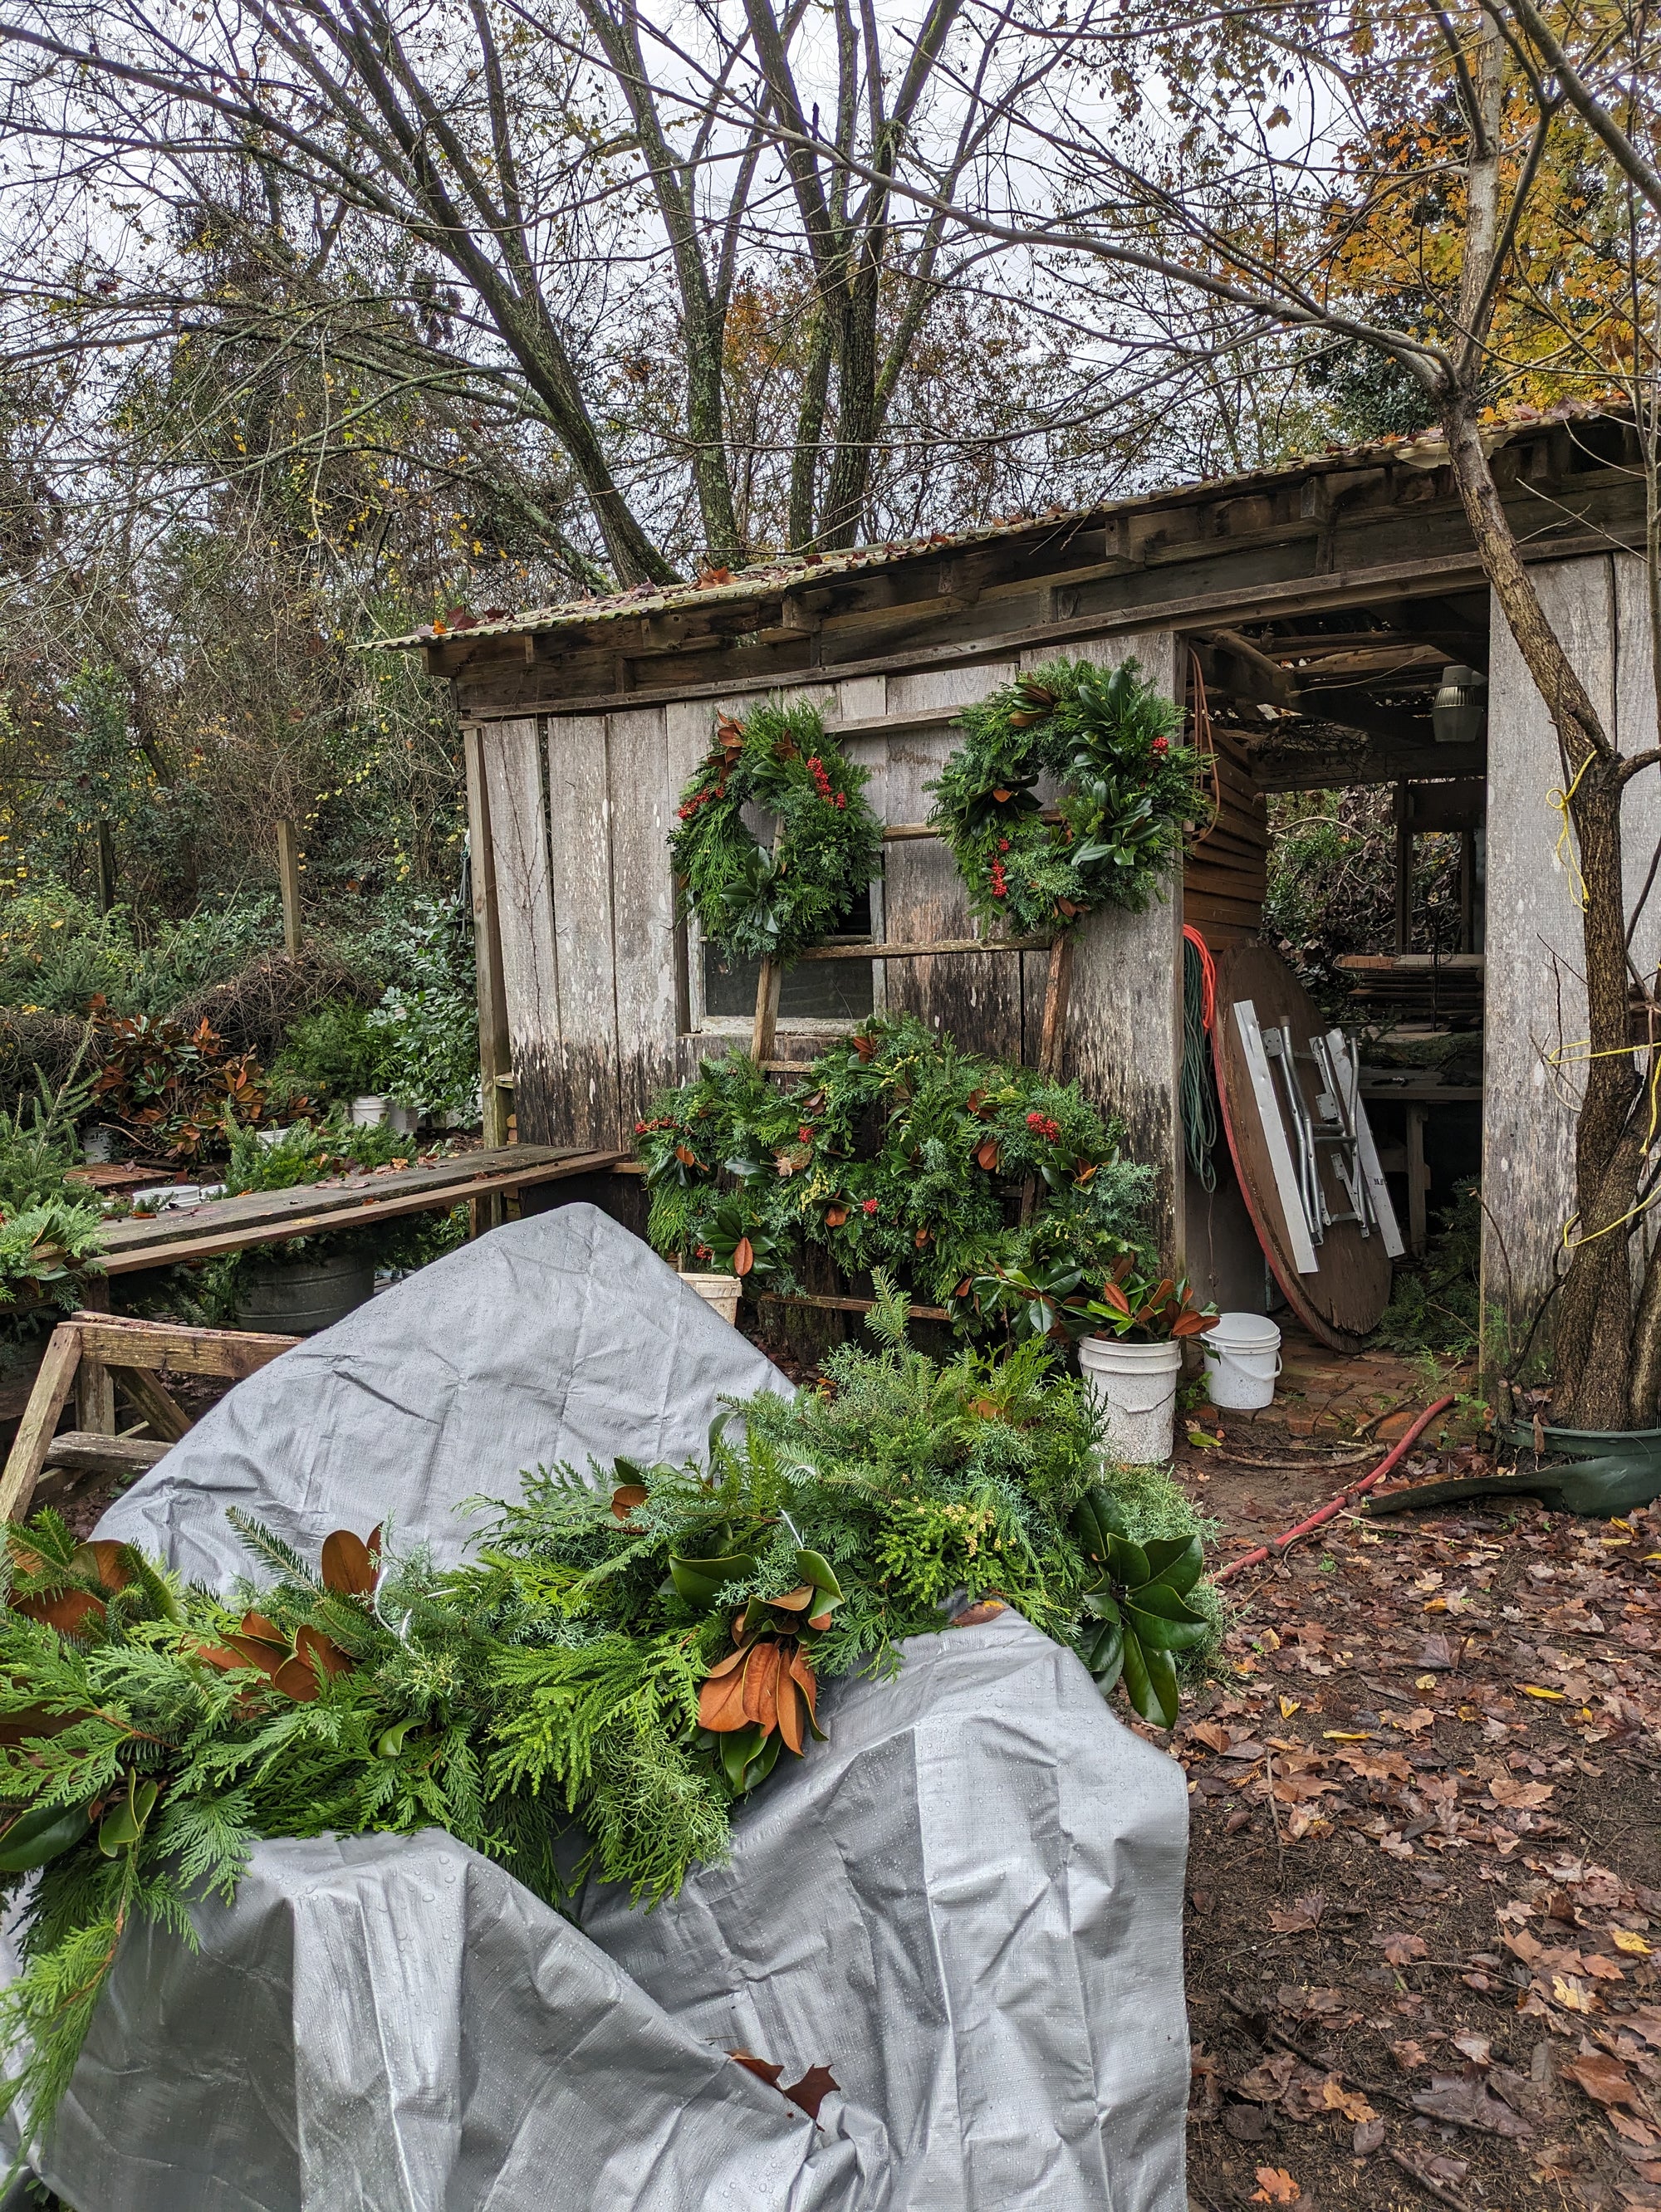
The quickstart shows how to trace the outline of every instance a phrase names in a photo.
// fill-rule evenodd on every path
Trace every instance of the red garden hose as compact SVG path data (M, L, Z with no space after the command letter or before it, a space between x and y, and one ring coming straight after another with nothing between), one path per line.
M1225 1565L1212 1578L1214 1584L1224 1584L1239 1572L1286 1550L1294 1541L1334 1517L1354 1498L1368 1492L1396 1466L1416 1440L1438 1416L1455 1403L1450 1395L1437 1401L1415 1420L1378 1465L1359 1482L1346 1488L1311 1516L1277 1538Z

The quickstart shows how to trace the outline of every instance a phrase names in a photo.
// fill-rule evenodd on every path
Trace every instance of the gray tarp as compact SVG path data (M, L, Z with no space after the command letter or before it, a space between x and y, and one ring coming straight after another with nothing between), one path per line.
M201 1908L202 1953L143 1930L125 1944L43 2168L78 2212L983 2212L1016 2203L1052 2212L1181 2212L1187 2053L1179 1944L1186 1802L1180 1769L1112 1718L1077 1661L1012 1618L912 1642L897 1680L834 1686L823 1707L831 1741L784 1765L736 1820L733 1855L650 1917L608 1892L584 1899L581 1933L443 1835L262 1844L234 1908ZM240 1386L100 1524L221 1583L243 1568L220 1510L239 1500L311 1554L331 1528L383 1517L452 1557L465 1540L449 1510L469 1494L512 1492L520 1466L619 1451L646 1460L698 1450L718 1392L788 1386L638 1243L591 1208L573 1206L495 1232ZM814 2125L721 2053L742 2047L782 2065L785 2081L826 2063L839 2083Z

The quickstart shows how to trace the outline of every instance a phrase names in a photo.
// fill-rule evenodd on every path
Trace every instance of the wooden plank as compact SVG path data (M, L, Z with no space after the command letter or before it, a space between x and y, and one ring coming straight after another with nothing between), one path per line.
M1063 1063L1065 1036L1070 998L1074 949L1074 934L1070 930L1057 937L1050 950L1046 991L1043 1004L1037 1065L1042 1073L1059 1081Z
M100 1360L88 1354L84 1344L76 1380L76 1420L81 1430L106 1437L115 1433L115 1401L113 1381L106 1366Z
M474 930L475 983L479 1028L482 1120L484 1143L490 1149L505 1146L511 1101L502 1079L511 1080L511 1050L499 921L499 901L482 732L474 725L463 730L469 834L469 877Z
M761 1292L757 1302L842 1312L863 1313L873 1310L877 1302L872 1298L823 1294ZM907 1318L943 1322L952 1319L946 1309L918 1305L907 1305Z
M44 1463L46 1469L83 1474L137 1474L146 1472L165 1456L171 1445L149 1439L119 1437L97 1432L70 1431L57 1435L48 1446Z
M551 886L548 816L544 799L538 723L532 718L490 724L481 738L502 969L502 986L514 1086L513 1104L520 1138L532 1142L568 1141L562 1104L567 1079L560 1049L563 1003Z
M111 1371L157 1438L167 1443L180 1440L192 1425L189 1418L153 1373L142 1366L112 1366Z
M794 957L797 963L867 960L895 961L965 956L989 956L1050 949L1054 940L1049 933L1001 939L967 937L920 942L858 942L825 945L805 950Z
M316 1214L286 1217L280 1224L244 1224L219 1228L198 1216L196 1231L186 1240L174 1240L158 1246L131 1248L105 1258L106 1273L124 1273L209 1257L262 1243L313 1234L333 1233L438 1207L445 1208L607 1168L618 1155L615 1147L586 1152L564 1152L554 1164L502 1170L465 1184L447 1186L441 1193L412 1192Z
M301 939L301 856L298 826L292 819L282 818L277 823L277 862L286 955L292 959L299 955Z
M589 1146L619 1143L623 1121L618 1078L619 1056L605 717L593 715L551 722L547 746L553 925L562 982L559 1028L562 1094L555 1132L562 1141Z
M571 1157L573 1146L513 1146L479 1151L386 1173L376 1171L346 1176L325 1183L298 1185L283 1191L202 1200L198 1205L108 1224L103 1231L103 1251L117 1255L135 1244L149 1248L192 1237L210 1218L216 1230L234 1223L279 1230L289 1217L357 1207L369 1196L382 1199L417 1192L429 1194L434 1206L449 1202L445 1194L499 1171L518 1176Z
M85 1352L116 1368L153 1373L162 1370L241 1380L305 1340L295 1337L252 1332L216 1330L111 1315L79 1313L73 1319ZM183 1418L175 1406L173 1413Z
M664 709L649 708L609 716L605 750L611 849L612 935L618 1124L605 1134L612 1143L624 1144L634 1122L646 1115L654 1093L675 1080L677 1034L675 902L667 846L678 793L672 785Z
M25 1517L48 1449L72 1386L82 1349L79 1327L71 1320L55 1328L0 1480L0 1524Z
M773 1056L784 967L784 963L770 954L761 961L751 1044L751 1056L759 1064L767 1064Z

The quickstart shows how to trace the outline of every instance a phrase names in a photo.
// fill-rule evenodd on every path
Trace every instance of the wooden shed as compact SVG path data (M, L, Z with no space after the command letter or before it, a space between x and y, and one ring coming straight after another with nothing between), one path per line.
M752 1036L756 974L724 971L677 912L666 845L680 792L709 744L715 714L778 692L810 700L871 777L870 799L889 829L884 867L838 956L787 971L770 1057L798 1060L873 1008L910 1009L976 1049L1037 1060L1050 970L1044 951L943 950L975 935L946 853L920 829L961 707L1057 653L1140 663L1147 677L1204 720L1216 745L1223 814L1169 901L1141 915L1098 910L1077 928L1061 1069L1125 1124L1130 1152L1156 1166L1165 1243L1225 1304L1262 1304L1262 1261L1235 1189L1202 1190L1185 1167L1179 1097L1183 922L1220 947L1257 932L1264 890L1269 793L1390 784L1403 852L1419 829L1457 830L1465 842L1459 952L1432 963L1398 936L1357 980L1372 1000L1457 1007L1473 1044L1461 1081L1402 1078L1371 1091L1416 1235L1422 1237L1426 1135L1451 1109L1481 1109L1487 1302L1526 1316L1551 1279L1569 1201L1580 922L1561 848L1557 755L1548 718L1486 590L1438 434L1312 457L1293 466L898 544L796 557L490 621L460 617L369 648L417 651L453 689L465 738L488 1138L501 1140L510 1102L521 1140L625 1149L654 1091ZM1656 740L1642 565L1644 483L1631 424L1592 410L1495 426L1494 470L1538 583L1623 751ZM1486 738L1439 744L1430 702L1450 663L1488 675ZM1637 891L1661 829L1661 796L1652 775L1628 797L1629 860ZM1636 943L1651 969L1661 943L1661 900L1652 900Z

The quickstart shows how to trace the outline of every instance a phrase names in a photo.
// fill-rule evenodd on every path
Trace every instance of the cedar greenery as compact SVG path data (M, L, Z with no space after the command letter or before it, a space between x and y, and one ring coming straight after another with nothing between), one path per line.
M993 1328L1050 1333L1059 1327L1062 1301L1082 1328L1081 1303L1137 1236L1152 1172L1119 1158L1116 1131L1071 1084L1057 1084L1036 1070L969 1055L913 1016L875 1017L809 1065L794 1085L776 1085L741 1054L704 1062L696 1081L659 1097L635 1133L652 1194L648 1234L655 1249L788 1289L799 1286L808 1251L827 1251L848 1276L886 1267L971 1334Z
M682 796L670 845L673 867L704 935L727 962L792 955L819 942L847 910L854 896L879 872L882 843L880 824L862 795L868 776L830 743L818 710L803 703L773 702L754 707L743 722L724 714L718 721L715 744ZM776 817L778 836L770 848L762 845L743 818L743 808L751 804Z
M233 1897L257 1838L441 1826L555 1902L587 1875L624 1883L647 1905L676 1892L691 1865L722 1857L731 1806L806 1735L819 1680L897 1669L904 1637L941 1628L964 1601L1007 1605L1099 1666L1127 1553L1107 1582L1090 1538L1105 1514L1142 1563L1198 1557L1194 1510L1171 1483L1142 1471L1099 1485L1099 1420L1092 1395L1036 1337L1001 1357L964 1350L942 1366L907 1343L904 1296L886 1281L871 1322L880 1347L837 1349L817 1394L758 1395L715 1423L703 1463L535 1472L511 1504L478 1501L490 1517L467 1563L441 1571L421 1551L381 1559L377 1540L337 1531L316 1567L257 1522L232 1516L266 1583L221 1601L115 1542L80 1545L51 1511L9 1534L9 1602L0 1612L0 1875L39 1876L21 1900L23 1972L0 2001L0 2036L24 2062L15 2082L27 2144L51 2124L125 1928L143 1917L191 1941L193 1896ZM1203 1667L1214 1644L1219 1601L1203 1585L1172 1615L1187 1665ZM1168 1717L1151 1694L1137 1701L1147 1717Z
M1145 684L1134 658L1109 671L1086 661L1059 660L1023 675L961 714L964 739L931 790L938 795L931 818L951 851L977 916L1018 933L1069 927L1084 913L1104 903L1141 911L1157 896L1178 860L1183 828L1203 811L1200 754L1175 742L1183 726L1182 711ZM1052 819L1048 819L1037 787L1043 778L1060 785Z

